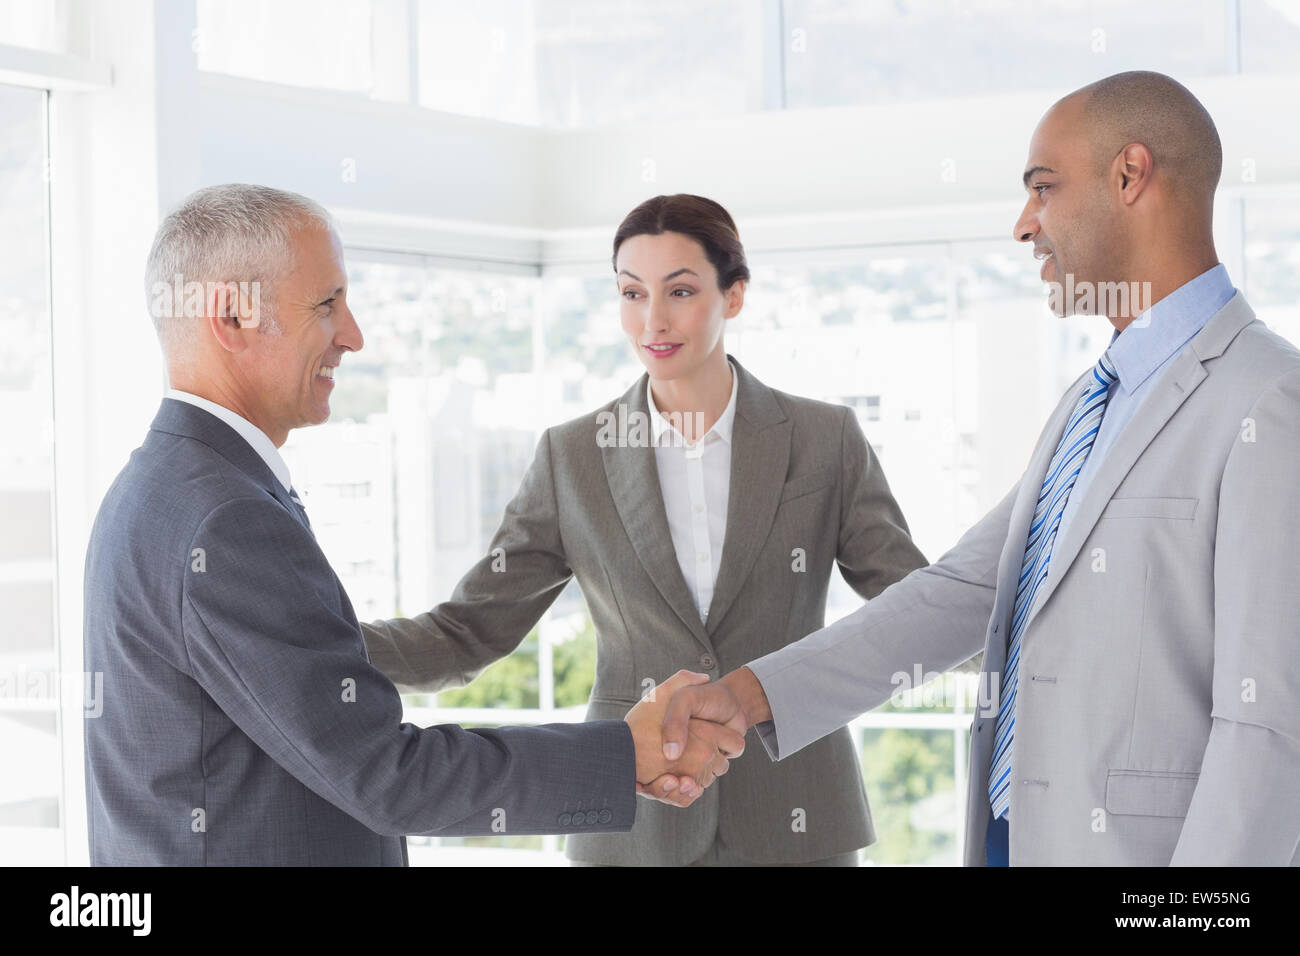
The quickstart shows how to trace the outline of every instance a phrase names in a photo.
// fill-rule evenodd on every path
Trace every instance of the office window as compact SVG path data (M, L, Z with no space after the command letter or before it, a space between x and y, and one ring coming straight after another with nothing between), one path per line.
M620 122L663 121L742 112L746 106L745 35L758 24L756 6L736 0L700 4L684 0L492 0L469 5L419 0L420 105L446 111L554 127L576 127Z
M559 128L696 119L743 114L746 110L878 104L1020 92L1041 87L1074 87L1126 69L1154 69L1183 79L1236 72L1282 74L1297 72L1294 50L1300 41L1300 12L1291 0L1154 0L1135 5L1116 0L905 0L866 4L857 0L781 0L779 21L767 19L766 4L739 0L618 0L480 0L472 5L434 0L197 0L197 32L192 40L201 70L278 83L352 93L464 115ZM0 31L18 45L60 50L68 46L68 6L14 0L0 11Z
M419 105L439 110L533 125L538 121L536 29L533 0L480 0L472 4L448 3L443 0L418 0L418 51Z
M1289 198L1246 200L1244 210L1245 262L1246 273L1244 283L1237 277L1231 277L1244 292L1260 320L1295 344L1300 343L1300 195Z
M526 124L567 127L626 122L677 120L744 112L754 54L752 40L761 23L759 8L742 0L717 0L704 6L685 0L621 0L480 0L472 5L432 0L283 0L270 4L250 0L197 0L197 29L193 42L200 70L295 86L364 94L376 99L415 103L436 110ZM29 32L50 33L35 9L24 17L10 16Z
M343 580L361 620L417 614L448 598L462 574L487 553L489 542L532 459L541 430L587 408L578 385L586 380L582 357L615 359L584 341L582 328L558 320L543 337L538 278L441 268L414 257L380 262L349 253L350 303L367 342L362 351L343 357L330 423L293 432L283 450L322 547ZM479 726L581 718L595 675L595 634L579 590L573 582L513 654L489 666L468 688L407 697L409 718L423 724L455 721ZM554 837L412 840L413 859L420 863L436 847L443 862L474 851L482 863L504 850L559 851L563 842ZM564 298L589 288L593 307L598 296L594 282L558 283ZM560 314L568 320L585 313L586 299L571 298ZM540 338L557 346L543 365L532 344ZM616 303L612 281L600 285L606 298ZM636 377L623 377L612 397Z
M1300 48L1300 5L1290 0L1240 0L1241 67L1243 72L1254 73L1295 74L1300 68L1296 53Z
M921 865L958 865L957 803L965 799L965 790L959 790L954 779L954 734L950 731L884 727L864 730L864 741L859 753L878 842L862 851L864 862ZM969 736L962 733L962 747Z
M372 52L372 0L278 0L273 4L254 0L197 0L194 50L201 70L284 84L342 91L370 93L376 84Z
M0 358L0 603L6 622L0 640L0 737L5 743L5 770L0 775L0 861L6 864L50 865L62 862L60 787L60 694L81 694L81 684L62 675L56 642L51 331L50 327L46 155L46 97L44 92L0 86L0 127L5 133L0 151L0 187L6 227L0 234L0 338L6 343Z
M1189 77L1228 72L1230 61L1225 0L1155 0L1137 5L1118 0L952 0L941 2L862 3L851 0L783 0L787 106L791 108L869 104L1017 92L1047 86L1072 88L1125 69L1149 69Z
M0 7L0 41L7 45L57 52L68 52L71 11L67 0L6 0Z
M759 26L760 5L737 0L715 0L706 4L685 0L536 0L535 11L538 117L543 126L567 127L636 122L662 122L743 113L746 107L746 34Z
M886 475L915 539L926 554L936 554L954 540L956 523L950 508L953 396L953 335L948 303L949 265L946 247L938 245L917 250L863 249L817 265L756 261L743 312L728 324L728 340L740 360L763 381L784 391L838 404L847 397L872 448L890 447ZM826 619L833 620L860 606L861 600L839 577L832 575ZM930 412L924 431L915 423L882 420L883 403L921 407Z
M557 377L564 387L564 404L548 408L548 419L559 422L596 408L623 394L644 373L622 329L617 284L611 267L594 268L589 276L549 276L546 280L547 320L543 330L547 359L547 375Z
M462 574L487 551L487 543L531 458L541 423L536 418L538 379L534 373L531 341L536 279L436 269L417 263L367 262L355 255L350 266L350 302L366 341L362 351L343 357L329 423L292 433L285 454L325 552L339 565L366 560L382 571L371 580L346 582L360 618L419 613L449 595Z

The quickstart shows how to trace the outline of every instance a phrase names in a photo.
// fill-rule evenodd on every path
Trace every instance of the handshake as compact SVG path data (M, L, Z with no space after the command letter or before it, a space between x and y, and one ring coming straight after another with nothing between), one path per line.
M762 686L747 668L741 668L710 684L707 675L681 670L652 690L625 716L635 743L637 793L681 808L692 804L715 779L728 771L729 760L743 753L745 731L754 724L771 718Z

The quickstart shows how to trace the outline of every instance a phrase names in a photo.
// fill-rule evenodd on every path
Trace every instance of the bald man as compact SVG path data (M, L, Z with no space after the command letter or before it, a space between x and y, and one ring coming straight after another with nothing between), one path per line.
M891 697L894 674L944 670L984 647L984 680L997 701L973 721L965 848L966 864L1297 865L1300 840L1300 588L1295 587L1300 513L1293 500L1300 459L1300 351L1261 325L1218 261L1211 232L1212 204L1223 156L1213 121L1188 90L1161 74L1136 72L1109 77L1065 97L1048 111L1033 134L1022 179L1028 198L1013 234L1042 260L1054 312L1095 314L1115 327L1109 348L1067 391L1046 424L1024 475L1003 500L934 565L913 572L853 615L709 684L678 691L668 710L665 737L670 754L690 715L755 727L772 759L781 759Z

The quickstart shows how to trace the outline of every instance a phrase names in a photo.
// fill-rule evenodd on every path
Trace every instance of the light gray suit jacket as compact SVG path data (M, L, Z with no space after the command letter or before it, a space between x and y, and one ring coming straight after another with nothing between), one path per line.
M912 541L878 463L850 409L781 393L765 386L732 359L739 375L726 536L707 624L703 624L681 573L665 514L653 447L601 447L597 440L603 412L648 415L645 375L620 398L594 412L546 431L524 480L489 548L504 555L505 571L496 573L491 552L464 576L450 600L419 616L362 626L372 661L402 688L428 690L466 683L488 664L514 650L573 576L578 577L598 638L597 671L587 719L622 718L649 681L659 682L683 667L715 676L823 626L829 579L836 562L852 588L868 599L926 561ZM752 748L688 810L642 800L630 835L570 837L566 848L573 859L608 864L682 865L700 857L720 833L728 848L756 862L806 862L857 849L875 840L855 751L849 732L840 730L777 765ZM792 828L796 809L802 809L806 829Z
M1297 585L1300 508L1294 500L1300 471L1300 351L1260 324L1239 292L1178 354L1102 461L1065 534L1055 545L1044 590L1021 637L1009 850L1012 865L1297 864L1300 838L1300 589ZM750 665L770 698L774 720L759 731L771 755L782 760L891 695L893 672L941 669L985 646L983 680L1000 679L1027 532L1045 470L1083 384L1080 378L1050 417L1019 485L935 564L912 574L850 617ZM966 863L982 866L990 811L987 784L997 705L973 721L966 821Z

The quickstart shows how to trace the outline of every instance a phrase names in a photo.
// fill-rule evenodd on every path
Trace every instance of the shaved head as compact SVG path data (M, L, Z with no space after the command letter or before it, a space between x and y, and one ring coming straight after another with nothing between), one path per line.
M1066 98L1079 99L1088 137L1099 172L1106 170L1119 152L1129 143L1141 143L1152 153L1158 174L1162 174L1173 197L1198 205L1211 202L1222 171L1222 147L1215 124L1203 106L1187 88L1166 75L1147 71L1132 71L1113 75L1084 87Z
M1222 146L1213 121L1199 101L1183 85L1160 73L1136 71L1116 74L1076 90L1053 105L1035 128L1021 177L1028 199L1013 229L1016 240L1033 244L1035 257L1043 262L1039 275L1053 288L1108 287L1125 283L1149 290L1152 303L1218 263L1212 228L1214 196L1222 170ZM1139 314L1130 301L1114 301L1102 306L1084 296L1076 302L1052 301L1052 308L1059 313L1102 311L1119 330Z

